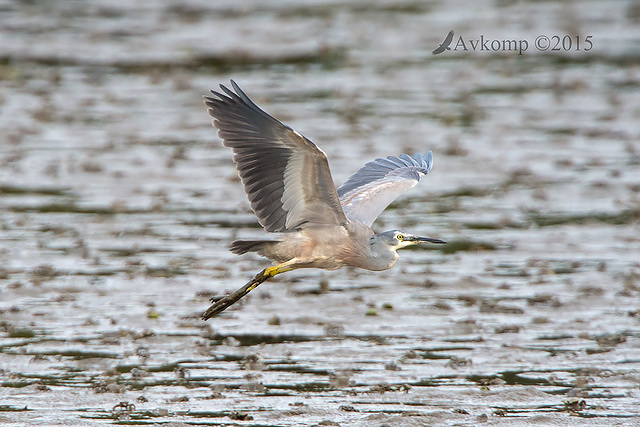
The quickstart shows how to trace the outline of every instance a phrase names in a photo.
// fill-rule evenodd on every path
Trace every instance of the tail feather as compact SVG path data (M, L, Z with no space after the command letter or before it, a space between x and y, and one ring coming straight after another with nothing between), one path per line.
M230 247L230 251L235 254L240 255L244 254L248 252L256 252L260 253L268 245L276 242L264 240L236 240L231 243Z

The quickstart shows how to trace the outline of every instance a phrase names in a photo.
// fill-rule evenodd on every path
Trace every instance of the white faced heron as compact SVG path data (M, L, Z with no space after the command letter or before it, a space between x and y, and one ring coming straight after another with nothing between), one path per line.
M221 92L211 91L214 96L205 96L205 103L224 146L231 148L234 154L233 159L254 213L262 227L268 232L282 234L269 240L238 240L231 243L230 250L236 254L255 252L274 261L274 265L263 270L244 286L233 293L218 299L211 299L215 303L201 316L206 320L220 313L262 283L278 274L300 268L319 268L332 270L347 266L377 271L391 268L398 259L397 249L420 243L446 243L438 239L416 236L396 229L377 234L371 229L372 223L393 200L414 186L432 167L432 153L380 158L366 164L336 190L325 153L310 140L268 114L251 101L232 79L232 90L220 84Z

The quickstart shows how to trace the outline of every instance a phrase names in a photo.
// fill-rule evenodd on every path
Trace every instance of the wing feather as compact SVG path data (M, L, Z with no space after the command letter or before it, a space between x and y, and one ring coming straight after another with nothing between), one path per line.
M433 162L432 152L430 151L423 156L420 152L412 157L405 154L395 157L380 158L366 164L338 188L338 194L345 215L351 221L358 221L368 226L372 225L375 220L389 204L399 196L417 184L422 176L428 174L431 169Z
M212 91L213 96L205 96L205 103L224 146L231 148L234 154L234 161L253 210L262 226L269 232L284 232L309 227L345 224L346 220L333 182L325 153L312 142L259 108L232 79L232 90L220 84L223 93Z

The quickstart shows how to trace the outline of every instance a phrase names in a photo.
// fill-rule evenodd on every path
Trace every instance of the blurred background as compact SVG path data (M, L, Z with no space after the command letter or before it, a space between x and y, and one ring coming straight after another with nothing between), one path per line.
M506 424L518 420L553 425L632 425L640 422L638 407L640 317L640 3L633 1L309 1L8 1L0 1L0 420L3 425L69 425L181 423L216 425L447 425ZM448 240L449 245L404 252L395 268L386 272L301 270L277 277L223 315L204 324L198 317L211 297L239 287L269 262L253 255L237 257L226 250L232 239L265 236L250 210L227 149L220 145L201 97L233 78L259 106L313 140L327 153L338 186L367 161L382 156L434 150L434 169L416 188L393 204L373 226L378 231L395 228ZM483 41L526 40L528 50L480 49ZM455 30L451 50L432 55L450 30Z

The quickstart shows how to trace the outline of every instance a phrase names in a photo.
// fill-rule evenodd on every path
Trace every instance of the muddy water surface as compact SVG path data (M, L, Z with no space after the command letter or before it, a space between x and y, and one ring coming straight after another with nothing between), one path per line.
M635 2L361 2L317 1L304 6L288 2L113 2L94 0L84 2L0 2L0 425L244 425L248 426L621 425L640 425L640 143L640 10ZM210 297L237 288L268 263L259 257L231 255L226 249L231 239L263 237L232 167L230 151L220 146L200 98L208 89L234 78L257 103L319 144L327 153L338 184L365 162L377 156L434 150L434 170L419 186L393 204L375 224L377 230L396 228L449 241L447 245L403 252L395 269L379 273L355 270L291 272L265 284L228 312L204 324L199 318ZM455 50L431 54L451 28L467 39L535 39L538 35L592 37L593 50L504 52Z

